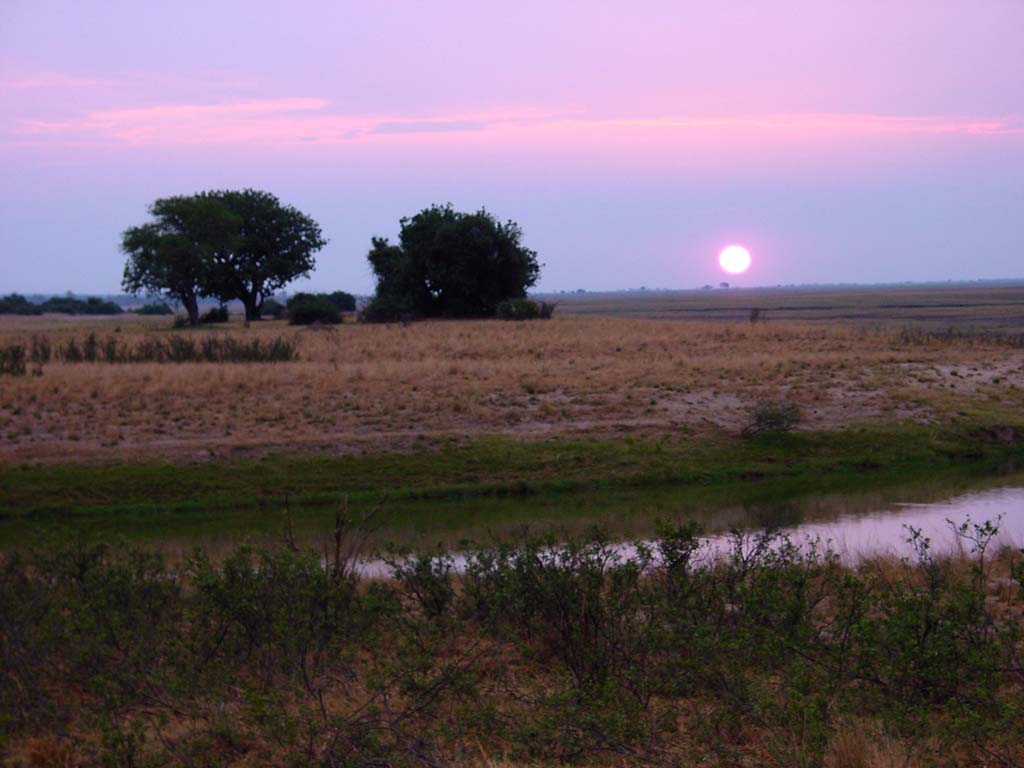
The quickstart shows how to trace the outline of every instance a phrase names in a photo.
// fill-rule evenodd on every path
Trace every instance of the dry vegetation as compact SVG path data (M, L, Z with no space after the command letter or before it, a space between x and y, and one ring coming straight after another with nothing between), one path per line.
M834 428L861 421L904 419L933 421L982 407L993 413L1018 411L1024 399L1024 349L990 337L947 338L849 326L769 323L677 323L652 320L569 316L546 322L431 322L409 325L345 325L336 329L295 329L278 322L197 332L270 340L281 335L299 341L300 363L107 364L50 362L22 377L0 379L0 461L92 460L131 457L204 457L273 449L342 452L407 447L415 444L499 434L528 438L565 434L695 434L742 428L749 406L762 398L791 400L802 406L805 429ZM72 319L0 317L0 346L46 335L54 344L91 333L113 335L127 345L170 332L166 318Z
M811 288L741 288L682 291L645 291L557 295L560 315L615 315L641 318L704 321L745 321L754 307L773 321L901 327L908 325L940 330L952 327L1024 332L1024 284L1005 283L973 285L819 287Z
M912 768L941 765L1019 765L1022 757L1021 684L1022 564L1018 550L992 551L994 528L975 525L959 554L936 555L918 538L916 556L903 560L880 558L849 567L819 550L799 550L780 537L737 538L729 551L713 557L683 528L667 531L654 550L620 560L599 539L577 541L557 551L531 543L473 553L460 577L442 552L403 562L391 582L364 582L353 576L343 555L240 549L218 566L196 551L191 562L172 570L154 553L69 546L0 560L0 596L21 610L6 617L11 664L0 670L9 758L31 765L106 765L541 766L806 766L820 768Z

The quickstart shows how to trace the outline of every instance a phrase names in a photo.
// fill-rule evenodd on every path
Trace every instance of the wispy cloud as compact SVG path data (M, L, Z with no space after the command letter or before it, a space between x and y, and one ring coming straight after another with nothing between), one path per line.
M19 119L7 144L167 146L236 145L278 146L299 145L330 145L373 140L382 141L421 136L425 138L468 133L505 140L515 137L529 141L562 141L606 138L681 141L738 137L795 138L853 135L928 135L1003 136L1024 134L1024 119L1018 117L912 116L857 114L796 114L729 116L591 117L582 112L548 112L538 109L498 109L475 112L428 115L382 115L348 114L332 110L330 102L322 98L295 97L206 104L169 104L89 111L79 116L56 120Z
M39 89L85 89L103 87L115 85L116 81L110 80L81 78L69 76L61 73L42 73L25 78L0 81L0 89L20 90Z
M1024 134L1024 118L1002 118L959 116L903 116L860 114L828 114L802 113L785 115L764 115L729 117L670 117L643 119L577 120L574 124L606 127L615 126L660 129L741 129L783 132L790 131L844 132L853 133L954 134Z

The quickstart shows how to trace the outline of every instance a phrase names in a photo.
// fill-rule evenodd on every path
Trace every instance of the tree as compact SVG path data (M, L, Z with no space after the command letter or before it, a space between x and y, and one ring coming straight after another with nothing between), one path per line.
M212 201L221 205L240 221L240 226L227 247L215 249L207 283L208 290L223 301L238 299L244 305L246 320L258 320L264 300L296 278L308 275L315 265L314 253L326 245L319 226L313 219L290 206L282 205L276 196L266 192L248 189L240 191L217 191L203 193L195 197L203 201Z
M126 230L122 237L122 249L128 256L124 276L124 288L131 293L146 292L164 295L182 303L193 326L199 322L198 298L212 295L224 302L237 299L243 304L247 320L258 319L264 299L297 277L307 275L315 265L313 254L327 243L315 221L290 206L284 206L270 193L248 189L240 191L217 191L159 199L149 208L156 221Z
M433 205L410 218L402 218L398 245L391 245L387 238L374 237L368 258L377 280L377 292L363 316L373 320L393 320L402 317L492 317L498 304L505 299L525 297L527 288L535 284L540 269L535 252L520 245L522 229L512 221L501 223L484 209L474 213L457 212L450 206Z
M128 255L123 278L123 288L130 293L159 294L178 302L186 309L191 326L199 323L198 298L208 294L207 283L216 250L229 251L234 245L242 221L220 203L197 196L175 196L156 200L149 209L155 221L127 229L122 236L121 250Z
M42 313L42 309L22 295L16 293L12 293L4 297L0 298L0 314L37 315Z

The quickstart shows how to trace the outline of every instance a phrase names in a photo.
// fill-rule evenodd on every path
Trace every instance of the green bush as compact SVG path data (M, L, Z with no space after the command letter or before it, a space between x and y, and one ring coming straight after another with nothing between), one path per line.
M153 316L163 316L175 314L174 310L169 306L166 303L157 303L147 304L135 310L136 313L140 315Z
M701 540L697 524L659 525L655 541L615 545L599 531L567 542L534 538L465 551L463 576L455 578L457 556L439 549L396 562L391 580L362 580L339 524L325 550L244 546L212 558L200 550L173 565L148 549L95 545L73 536L37 549L0 552L0 737L5 745L63 729L101 742L96 764L166 765L206 756L214 744L224 764L420 765L427 743L433 764L455 764L471 750L538 764L603 764L604 757L639 764L676 765L682 748L698 762L749 765L830 765L829 746L844 724L872 723L925 764L1014 765L1021 761L1021 554L1003 551L1011 578L997 580L989 550L998 529L989 523L957 527L965 558L936 559L919 531L910 531L911 557L850 568L816 545L798 546L776 531ZM147 724L175 736L146 740Z
M338 324L342 322L342 316L336 304L323 294L298 293L288 299L287 308L289 323L297 325L309 325L314 323L327 324Z
M222 305L221 306L212 308L199 316L199 324L212 324L227 323L229 320L229 313L226 306Z
M264 301L260 311L262 317L270 317L276 319L280 319L285 315L286 311L285 305L275 299L269 298Z
M20 376L26 374L26 350L24 346L19 344L8 345L0 346L0 375L5 375Z
M359 314L359 322L374 323L387 323L396 322L409 323L417 318L412 308L412 303L406 300L378 294L371 299Z
M336 291L326 295L326 298L338 308L341 312L354 312L356 309L356 300L353 295L343 291Z
M523 298L521 299L508 299L498 304L495 315L498 319L511 320L546 319L550 319L555 309L555 303L541 302Z
M801 410L797 404L785 401L760 401L748 410L750 420L743 430L743 435L748 436L759 433L778 433L791 431L799 424L802 418Z
M536 302L528 299L506 299L498 304L495 315L498 319L511 320L525 320L538 318L540 314L539 306Z

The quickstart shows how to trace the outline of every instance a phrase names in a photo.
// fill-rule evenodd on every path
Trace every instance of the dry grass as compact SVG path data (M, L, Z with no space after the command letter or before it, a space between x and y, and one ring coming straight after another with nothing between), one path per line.
M565 317L546 322L428 322L407 326L346 325L332 330L298 330L278 322L202 331L268 339L282 335L299 339L302 362L259 364L46 364L40 374L0 380L0 462L129 458L133 457L202 457L267 449L345 452L407 447L420 442L499 434L528 438L564 434L689 434L742 428L748 407L759 399L788 399L802 405L806 428L832 428L866 420L943 419L979 404L1011 414L1024 403L1024 351L990 340L924 339L909 343L899 332L821 325L674 322L596 317ZM0 318L0 345L45 334L55 342L74 335L118 333L127 344L150 333L167 334L167 318L76 319L47 317Z
M704 321L746 321L752 308L759 308L765 317L775 322L840 323L869 327L881 326L900 327L910 325L932 329L965 328L1000 330L1018 334L1024 331L1024 283L978 284L829 287L803 288L736 288L725 290L661 291L570 294L555 296L561 315L615 315L641 318Z

